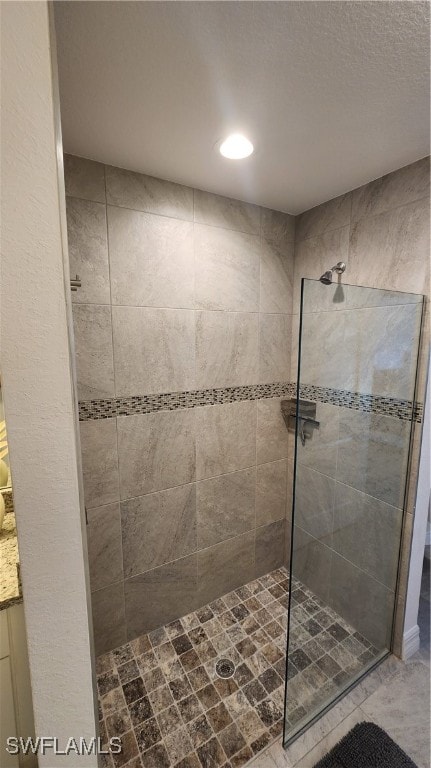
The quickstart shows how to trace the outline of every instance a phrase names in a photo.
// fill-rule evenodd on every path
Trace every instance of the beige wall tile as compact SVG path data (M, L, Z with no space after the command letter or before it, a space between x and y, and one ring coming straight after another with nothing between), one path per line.
M77 274L81 280L82 286L77 291L72 293L72 301L78 303L110 304L110 291L106 218L106 208L104 204L68 197L66 203L68 246L71 279Z
M196 411L196 471L198 480L216 476L225 473L253 466L256 462L256 402L246 401L221 405L199 407Z
M238 535L254 528L255 522L256 472L254 467L197 482L196 486L197 498L197 517L198 549L202 549Z
M332 608L366 638L379 649L390 648L393 609L394 605L394 593L343 557L332 551L331 571L328 601Z
M144 572L163 564L186 556L196 551L196 489L194 483L121 502L121 521L125 578Z
M355 347L345 343L346 314L342 312L336 312L325 311L304 314L302 318L301 351L301 368L300 379L301 383L340 389L353 390L356 371Z
M124 586L127 628L127 640L132 639L188 613L198 607L196 596L197 586L197 555L193 554L125 580Z
M335 483L335 493L333 527L331 547L342 556L395 592L402 522L402 511L348 486Z
M418 351L418 342L421 318L421 304L414 303L358 309L336 314L340 321L340 326L344 326L344 343L340 346L343 353L339 364L346 373L346 381L350 385L342 387L358 392L409 400L413 399L414 393ZM338 345L334 337L334 346ZM331 360L335 363L333 354Z
M293 545L292 576L299 580L311 589L315 595L325 602L328 602L331 579L331 574L332 550L303 530L299 526L295 525L293 535Z
M111 206L107 207L112 303L131 306L186 308L194 308L194 271L193 222Z
M320 424L319 429L313 429L312 438L307 440L304 447L299 439L297 445L297 461L306 466L330 477L334 475L334 467L336 467L340 439L345 440L347 436L339 431L340 407L318 402L316 410L316 419ZM295 433L289 433L291 449L290 455L293 456ZM347 413L357 413L352 410Z
M328 546L332 546L335 484L335 480L303 465L298 462L296 474L295 501L295 522L305 531Z
M410 422L377 414L371 414L342 408L340 416L339 426L342 449L338 453L336 476L337 480L351 486L393 506L403 509L410 431Z
M278 520L285 517L286 513L287 487L287 460L281 460L265 464L262 464L257 467L256 488L256 525L261 526Z
M351 194L347 193L324 203L303 213L297 217L296 228L296 240L298 241L340 228L350 223L351 205Z
M350 227L348 222L347 225L297 242L295 246L293 312L299 314L300 306L301 278L307 278L318 280L322 274L340 261L347 263L347 270L343 276L342 280L345 284L351 282L349 263L349 235ZM334 301L335 287L327 286L317 282L316 287L308 286L305 298L305 311L318 311L344 309L345 305L343 301ZM336 285L336 277L333 281Z
M284 421L281 410L281 398L270 398L268 399L263 399L257 402L257 431L256 435L257 453L257 464L266 463L287 457L289 444L287 428Z
M253 578L255 530L254 530L198 552L198 601L202 605L240 586Z
M112 336L111 307L107 306L74 304L72 308L75 344L76 367L78 390L78 399L82 401L87 400L113 397L115 393Z
M230 231L225 229L196 224L194 228L195 246L195 266L196 272L195 293L197 309L226 310L245 312L256 312L259 307L260 236Z
M300 321L300 315L295 313L292 317L292 325L291 348L291 358L290 381L298 381L298 351L299 343Z
M193 192L192 188L146 175L106 165L106 186L107 204L188 220L193 220Z
M370 285L377 288L429 294L429 253L430 213L428 200L422 200L372 217L363 219L352 226L350 238L349 271L349 280L354 284Z
M376 215L429 196L430 164L429 156L405 167L388 174L357 189L352 192L352 221L354 222L360 219Z
M258 382L258 315L254 313L199 311L196 315L196 388L201 389L252 384Z
M117 432L116 419L102 419L104 420L85 421L80 423L80 429L85 502L87 507L99 507L119 500L118 460L117 445Z
M261 230L263 239L282 250L286 244L294 242L295 238L295 229L297 217L283 212L273 210L266 208L261 208Z
M337 312L312 312L304 314L302 320L301 355L301 383L403 399L413 399L417 356L417 346L421 317L421 303L401 303L405 300L400 293L389 295L390 306L384 306L384 297L375 296L376 306L372 306L373 297L365 289L364 308L354 308L361 303L360 290L348 286L346 290L346 310Z
M210 225L252 234L259 234L260 230L260 214L261 210L259 206L196 189L194 192L194 221L197 223Z
M182 391L195 389L195 319L193 310L182 310L116 306L112 308L116 394L121 396Z
M274 569L278 568L284 563L285 541L285 520L282 519L256 529L255 571L255 577L263 575Z
M293 305L292 301L294 274L294 245L291 241L282 248L262 240L260 279L260 312L291 314Z
M259 379L261 383L284 382L289 381L290 371L291 331L291 316L280 314L261 314L259 318Z
M109 585L123 580L123 568L121 538L120 504L116 503L100 507L88 509L87 539L91 589L93 592Z
M126 499L192 482L195 478L195 413L193 409L187 409L135 415L118 418L118 443L120 478L120 491L121 499Z
M92 593L91 599L95 648L96 655L104 653L125 643L126 639L125 605L124 600L124 584L122 581L111 585Z
M95 161L71 155L65 154L64 159L65 190L67 195L91 201L104 203L106 198L105 193L105 176L104 165Z

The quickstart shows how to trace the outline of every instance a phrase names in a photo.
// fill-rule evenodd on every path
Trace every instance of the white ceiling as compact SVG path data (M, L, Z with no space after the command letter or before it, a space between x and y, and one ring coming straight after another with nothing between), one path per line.
M68 152L296 214L429 154L429 34L427 2L327 2L289 2L56 2L56 17L64 148ZM215 143L232 131L242 131L255 143L255 154L243 161L227 161L214 150Z

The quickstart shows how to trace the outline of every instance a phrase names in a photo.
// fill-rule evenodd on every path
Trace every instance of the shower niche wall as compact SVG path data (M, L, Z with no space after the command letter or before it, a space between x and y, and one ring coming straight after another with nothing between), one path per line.
M420 416L415 409L415 388L424 297L419 295L333 283L325 286L318 280L302 279L297 391L295 401L296 427L291 435L294 454L294 489L290 573L291 584L288 629L286 700L284 742L290 742L378 661L391 651L412 425ZM316 411L311 419L307 405L314 402Z

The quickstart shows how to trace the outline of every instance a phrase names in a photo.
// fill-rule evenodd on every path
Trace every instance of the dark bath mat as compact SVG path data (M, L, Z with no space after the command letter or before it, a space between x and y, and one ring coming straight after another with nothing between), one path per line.
M363 722L358 724L323 758L313 768L418 768L415 764L406 754L389 736L386 732L372 722Z

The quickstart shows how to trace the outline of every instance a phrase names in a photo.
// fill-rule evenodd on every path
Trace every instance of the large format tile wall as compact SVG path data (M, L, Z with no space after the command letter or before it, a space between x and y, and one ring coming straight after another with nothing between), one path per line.
M316 417L321 427L304 446L299 445L296 501L295 574L379 647L389 645L400 535L403 526L402 564L396 623L395 651L400 653L421 430L421 424L415 424L407 513L403 521L404 479L407 470L410 422L384 413L368 413L318 401ZM347 284L429 295L429 159L424 159L306 212L297 218L295 253L292 350L292 378L296 378L301 277L316 278L340 260L348 265L342 281ZM348 287L336 295L333 288L316 285L314 308L308 286L308 314L304 316L301 383L412 400L416 360L414 348L418 332L420 307L408 297L368 294ZM418 399L423 401L425 373L429 346L428 326L425 322ZM403 358L396 361L400 348L406 350ZM293 461L293 441L289 458Z
M82 435L94 616L98 651L164 622L278 564L282 551L284 508L290 515L293 453L280 412L280 398L292 395L296 377L301 277L316 278L339 259L348 263L344 283L400 291L429 294L429 163L427 158L297 216L295 246L293 217L70 156L65 159L71 273L78 272L84 285L73 297ZM337 305L329 288L327 308L319 285L315 312L306 321L307 346L314 350L301 377L314 385L345 390L337 405L313 390L321 430L299 451L297 541L303 578L343 615L376 642L387 643L380 631L391 611L397 534L403 524L403 552L394 649L400 653L421 428L415 425L407 513L403 523L400 480L407 463L408 421L388 415L400 405L385 405L378 414L341 406L346 390L411 399L413 356L391 378L386 371L371 377L364 358L346 376L347 348L358 363L358 342L371 355L389 338L407 340L416 333L416 307L387 307L388 298L363 300L355 308L353 292ZM426 324L418 396L422 399L429 340ZM346 309L353 318L354 337L336 317ZM372 596L367 604L351 600L352 592ZM343 325L343 343L334 344L334 334ZM289 472L285 507L286 465ZM292 349L284 343L291 333Z
M81 435L94 626L97 652L103 652L182 615L283 564L285 553L288 436L280 411L280 394L289 389L294 236L294 217L69 155L65 161L70 271L82 279L82 287L72 295L79 399L82 414Z

